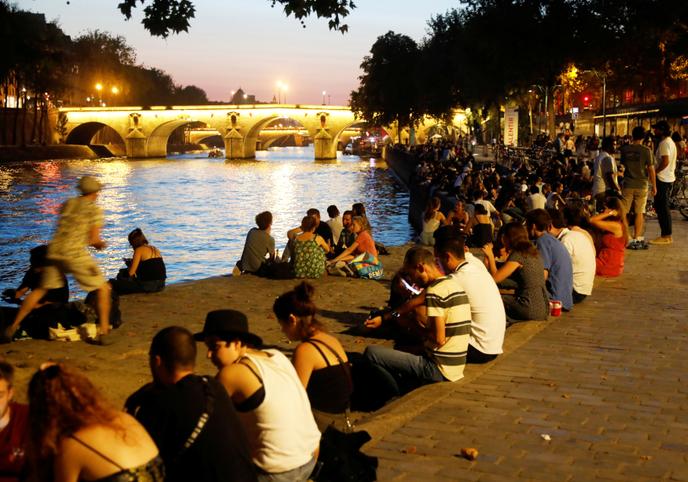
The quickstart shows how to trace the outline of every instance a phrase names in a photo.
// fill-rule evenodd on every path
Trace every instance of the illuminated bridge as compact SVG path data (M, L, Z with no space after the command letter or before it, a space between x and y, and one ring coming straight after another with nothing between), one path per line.
M290 119L297 122L312 140L316 159L336 159L338 145L343 136L349 137L351 128L365 124L356 118L348 106L268 104L251 105L158 106L142 107L60 108L57 130L62 142L69 144L91 144L93 137L106 128L123 148L128 158L166 157L169 137L175 130L183 126L213 129L224 140L226 159L251 159L255 157L256 146L261 130L279 119ZM428 120L417 128L416 140L422 144L436 122ZM391 139L397 139L397 129L393 127L384 127ZM402 132L402 140L408 139L408 129ZM458 125L458 116L454 123Z
M362 124L361 120L356 120L349 107L272 104L255 105L224 105L155 107L61 108L58 130L63 142L70 144L89 144L97 132L107 126L118 134L125 147L128 158L166 157L168 140L173 131L182 126L199 126L215 130L223 139L227 159L250 159L255 157L256 144L261 130L276 119L291 119L299 123L313 140L316 159L335 159L339 139L343 132L353 126Z

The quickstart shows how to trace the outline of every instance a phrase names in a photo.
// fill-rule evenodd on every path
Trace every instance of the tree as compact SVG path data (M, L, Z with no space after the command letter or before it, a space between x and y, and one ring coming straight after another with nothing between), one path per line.
M184 105L197 105L208 104L208 100L206 92L202 89L194 85L191 85L183 87L176 87L175 100L177 104Z
M167 37L171 34L177 34L181 32L187 32L190 26L190 20L195 17L195 7L193 1L189 0L121 0L118 7L127 20L131 18L133 9L138 8L138 4L145 5L143 9L144 16L142 22L145 28L154 36ZM273 7L277 4L282 5L286 16L293 16L305 26L304 19L314 14L319 18L326 18L330 29L344 33L348 31L348 25L341 23L342 19L348 16L355 7L353 0L270 0Z
M351 93L351 107L355 114L372 125L380 127L397 122L400 142L401 128L414 125L423 116L418 104L419 92L416 72L420 53L418 46L411 38L390 31L376 40L371 49L371 55L365 57L361 65L364 74L360 78L360 87Z

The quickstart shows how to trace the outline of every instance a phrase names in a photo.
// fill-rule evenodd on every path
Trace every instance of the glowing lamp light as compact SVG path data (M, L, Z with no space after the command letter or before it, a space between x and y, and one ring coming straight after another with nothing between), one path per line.
M95 85L95 89L100 92L101 90L102 92L103 87L101 83L96 83Z

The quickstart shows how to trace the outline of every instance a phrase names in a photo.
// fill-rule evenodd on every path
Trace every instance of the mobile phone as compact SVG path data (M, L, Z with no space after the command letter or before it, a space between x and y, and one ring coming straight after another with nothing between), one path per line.
M414 295L418 295L423 291L411 283L410 283L405 279L400 277L402 285L410 292Z

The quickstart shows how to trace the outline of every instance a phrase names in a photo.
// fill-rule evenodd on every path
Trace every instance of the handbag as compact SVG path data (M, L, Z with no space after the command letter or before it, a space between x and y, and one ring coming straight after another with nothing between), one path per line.
M358 277L365 279L381 279L384 273L383 266L379 259L366 252L359 255L352 260L349 265Z

